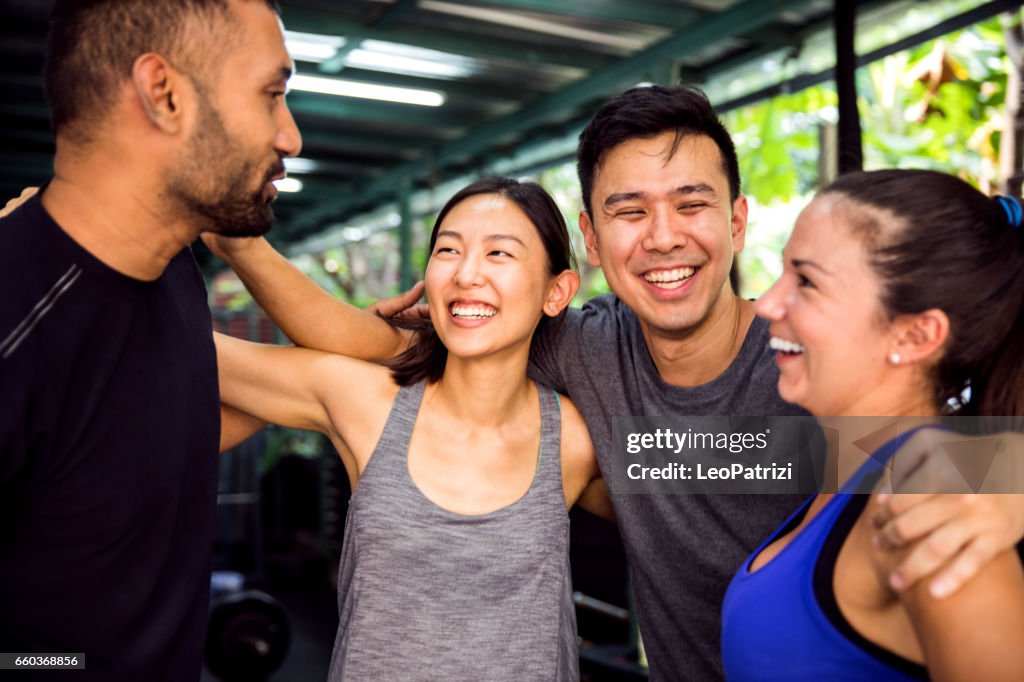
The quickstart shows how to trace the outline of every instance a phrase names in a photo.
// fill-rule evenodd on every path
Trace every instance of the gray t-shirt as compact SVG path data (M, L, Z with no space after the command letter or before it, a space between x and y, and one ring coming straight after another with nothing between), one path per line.
M641 634L649 661L652 680L711 680L723 678L720 656L720 609L728 583L745 558L799 505L806 495L611 494L631 572ZM650 355L635 314L613 294L591 299L581 310L569 310L562 325L548 324L535 338L531 353L530 376L570 396L586 420L602 471L611 471L614 417L645 416L714 415L767 416L806 415L803 410L782 400L777 393L778 371L768 347L768 326L764 320L755 319L736 359L724 373L707 384L686 389L662 382Z

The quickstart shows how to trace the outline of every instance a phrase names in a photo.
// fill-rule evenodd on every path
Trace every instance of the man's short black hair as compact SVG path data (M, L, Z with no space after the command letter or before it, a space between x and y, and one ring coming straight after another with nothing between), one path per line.
M605 155L615 147L628 140L650 138L672 130L677 134L669 155L674 155L681 140L689 136L708 136L721 152L723 171L729 182L730 200L734 201L740 194L739 168L734 145L728 132L718 118L705 94L699 89L687 86L667 87L653 85L632 88L602 106L581 134L577 151L577 170L585 209L589 212L595 174Z
M228 0L57 0L52 10L44 73L44 86L54 131L70 134L79 141L87 141L90 137L81 123L97 121L108 111L121 84L130 76L135 59L148 52L158 53L180 70L193 77L201 76L208 65L215 63L218 52L233 44L229 31L231 15ZM265 0L267 5L277 11L276 2Z

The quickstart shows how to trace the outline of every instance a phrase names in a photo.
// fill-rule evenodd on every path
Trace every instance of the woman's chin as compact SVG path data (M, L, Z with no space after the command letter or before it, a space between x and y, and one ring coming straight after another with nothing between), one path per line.
M798 406L814 414L813 406L814 402L804 389L803 390L782 378L781 377L778 386L778 391L781 398L787 402Z
M788 402L794 402L793 397L793 387L791 382L784 376L780 376L777 385L777 390L780 396L781 397Z

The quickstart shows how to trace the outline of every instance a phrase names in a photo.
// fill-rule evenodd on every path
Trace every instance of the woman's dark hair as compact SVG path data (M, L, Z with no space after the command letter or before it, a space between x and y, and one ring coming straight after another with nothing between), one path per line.
M445 218L454 207L468 198L479 195L497 195L510 201L520 208L535 227L547 254L548 272L552 277L568 269L575 269L575 261L567 227L560 210L548 193L538 184L505 177L489 177L474 182L453 195L441 210L434 224L429 241L428 258L433 252L439 229ZM418 333L417 343L403 353L383 363L391 369L393 379L401 386L414 384L424 379L431 383L435 382L442 376L447 358L447 351L430 320L412 320L388 319L390 323L398 327L415 329ZM546 316L541 319L541 326L550 320Z
M1024 228L1013 226L999 202L952 175L924 170L885 170L853 173L842 176L822 192L847 197L861 206L850 206L844 211L856 234L866 241L871 266L882 282L882 307L889 318L941 308L950 320L950 335L932 375L935 404L941 411L967 415L1024 416Z

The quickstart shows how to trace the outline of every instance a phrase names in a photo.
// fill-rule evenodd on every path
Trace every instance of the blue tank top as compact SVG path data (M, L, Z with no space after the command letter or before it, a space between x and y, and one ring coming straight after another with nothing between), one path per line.
M925 668L869 641L848 623L837 605L833 588L834 567L840 548L869 499L868 494L855 494L851 491L869 491L886 461L914 431L896 437L877 450L795 538L765 565L752 574L749 565L767 546L800 523L814 497L809 499L767 540L743 564L729 586L723 606L722 651L725 674L730 682L772 679L793 682L863 682L901 682L928 678Z

